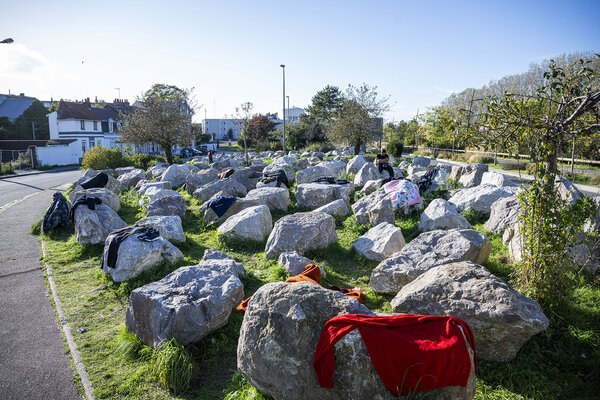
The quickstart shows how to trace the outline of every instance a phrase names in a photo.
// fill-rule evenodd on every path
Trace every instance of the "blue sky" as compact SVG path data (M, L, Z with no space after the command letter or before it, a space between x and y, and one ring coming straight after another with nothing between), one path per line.
M282 72L279 64L286 64L286 94L290 96L290 105L306 106L317 91L330 84L345 88L349 83L377 85L379 93L390 96L394 106L385 118L389 120L407 119L439 103L452 92L482 85L506 75L526 71L530 64L562 53L589 50L600 52L600 1L300 1L296 2L254 1L104 1L99 2L65 1L0 1L0 36L14 38L16 43L0 46L0 93L24 93L41 99L58 98L81 99L88 97L112 101L118 94L131 100L155 83L166 83L194 89L199 109L194 119L218 117L232 114L236 106L247 101L254 102L254 112L282 112Z

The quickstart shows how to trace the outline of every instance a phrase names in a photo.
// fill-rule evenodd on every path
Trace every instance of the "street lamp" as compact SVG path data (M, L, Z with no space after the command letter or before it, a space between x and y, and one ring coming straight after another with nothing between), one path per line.
M11 38L7 38L5 39L1 41L0 40L0 44L9 44L14 42L15 41Z
M283 148L284 156L286 153L286 126L285 105L285 101L286 97L285 92L285 65L281 63L280 67L282 67L283 75Z

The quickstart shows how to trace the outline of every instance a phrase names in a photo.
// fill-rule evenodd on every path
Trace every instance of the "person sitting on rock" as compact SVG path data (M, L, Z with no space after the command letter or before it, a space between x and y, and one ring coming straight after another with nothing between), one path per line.
M376 154L376 162L378 166L378 168L380 175L385 169L389 174L390 178L394 178L394 172L393 168L389 165L389 157L387 154L385 149L382 149L380 154Z

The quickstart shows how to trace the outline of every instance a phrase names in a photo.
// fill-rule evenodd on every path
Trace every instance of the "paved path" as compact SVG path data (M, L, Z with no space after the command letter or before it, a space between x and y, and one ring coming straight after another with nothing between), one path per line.
M0 399L81 399L73 379L74 374L59 325L54 312L39 260L41 253L37 236L28 235L31 225L43 212L51 202L54 190L47 190L26 199L0 211ZM2 193L14 190L22 186L29 188L25 191L30 194L31 186L41 187L57 183L54 174L41 174L42 182L27 183L31 177L21 177L8 180L0 180L0 184L9 185L0 187L2 203L14 197L14 193ZM69 175L64 175L58 179L62 183L69 181Z
M0 207L1 207L15 200L20 199L27 195L39 192L46 189L60 185L64 183L74 181L83 175L80 170L74 171L49 171L38 174L4 177L0 181Z

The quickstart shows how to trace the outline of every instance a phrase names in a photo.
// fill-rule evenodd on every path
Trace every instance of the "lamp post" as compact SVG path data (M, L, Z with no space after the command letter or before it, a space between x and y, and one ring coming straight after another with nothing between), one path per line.
M1 41L0 40L0 44L9 44L14 42L15 41L11 38L7 38L5 39Z
M286 124L285 105L285 101L286 97L285 92L285 65L281 63L280 67L282 67L283 75L283 148L284 156L286 153Z
M287 102L287 115L289 119L290 104L289 103L289 96L290 95L286 96Z

